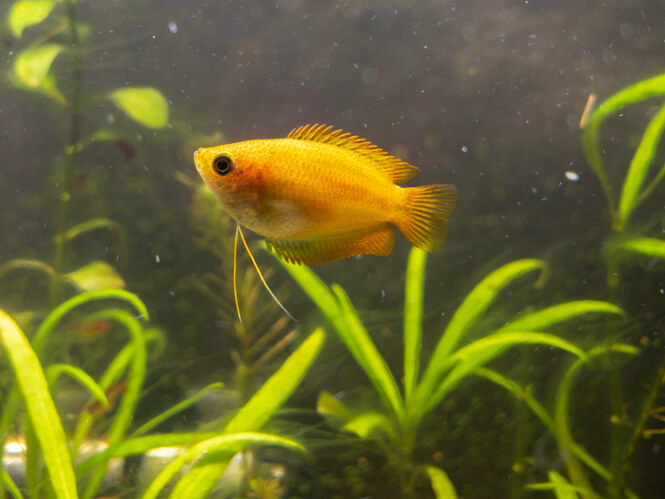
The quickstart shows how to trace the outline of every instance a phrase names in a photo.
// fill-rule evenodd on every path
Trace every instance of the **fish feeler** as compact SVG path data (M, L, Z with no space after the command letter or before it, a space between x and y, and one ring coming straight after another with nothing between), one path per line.
M233 277L233 284L235 304L239 322L242 323L242 319L239 304L237 289L237 281L236 277L237 273L237 257L238 235L239 235L246 250L261 281L265 288L272 298L287 316L295 322L297 321L277 298L268 285L254 258L252 253L245 239L239 223L237 223L234 241Z

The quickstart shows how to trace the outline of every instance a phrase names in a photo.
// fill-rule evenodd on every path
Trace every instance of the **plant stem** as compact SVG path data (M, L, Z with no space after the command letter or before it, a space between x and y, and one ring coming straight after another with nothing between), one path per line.
M73 70L72 91L70 99L70 129L68 145L66 149L66 159L58 207L54 261L53 265L54 275L51 281L49 300L50 309L54 307L59 301L61 277L66 245L65 235L68 224L68 208L71 195L71 189L76 160L76 145L79 141L81 124L81 99L83 87L83 63L79 48L80 41L78 33L74 0L67 0L66 4L72 52L72 64Z

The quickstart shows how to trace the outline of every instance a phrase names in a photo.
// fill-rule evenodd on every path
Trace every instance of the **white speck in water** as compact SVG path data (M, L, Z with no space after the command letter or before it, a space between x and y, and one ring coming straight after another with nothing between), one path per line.
M160 259L159 255L156 254L155 257L155 261L156 263L160 263Z
M468 151L468 147L466 146L462 146L461 149L462 152L466 153Z
M660 293L665 295L665 289L661 288L660 291Z
M532 187L531 190L532 193L536 194L538 192L536 187Z
M580 177L579 174L573 171L566 171L565 174L566 178L571 181L578 181Z
M175 296L175 292L172 290L170 290L169 293L170 296Z
M168 27L169 31L173 34L176 34L178 31L178 27L176 23L172 21L168 23Z

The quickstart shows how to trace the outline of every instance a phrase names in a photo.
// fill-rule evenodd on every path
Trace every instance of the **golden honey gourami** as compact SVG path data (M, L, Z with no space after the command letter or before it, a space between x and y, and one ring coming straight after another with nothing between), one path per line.
M280 257L294 263L321 263L362 254L388 255L394 245L394 224L412 244L426 251L435 251L443 243L448 218L455 205L456 191L454 186L441 184L407 188L397 185L417 175L419 169L391 156L368 141L325 125L308 125L293 130L286 139L253 140L199 149L194 154L195 164L201 176L229 213L243 226L266 238L267 245Z

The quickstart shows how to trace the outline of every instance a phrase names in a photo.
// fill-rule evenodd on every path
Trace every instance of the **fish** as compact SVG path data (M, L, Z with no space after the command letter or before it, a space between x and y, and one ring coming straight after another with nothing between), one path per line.
M416 187L401 187L403 183L411 179L419 172L419 168L397 158L367 140L324 124L314 124L297 127L284 138L251 140L197 149L194 154L194 163L202 179L237 223L264 238L268 248L280 258L292 264L320 264L364 254L381 256L390 254L395 246L394 227L398 228L411 244L427 252L437 251L444 242L449 218L456 205L457 191L452 184L435 184Z

